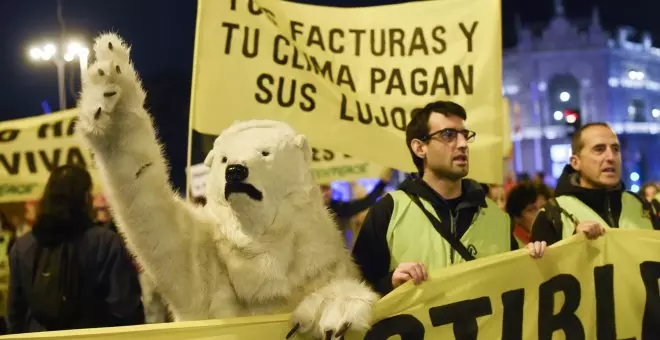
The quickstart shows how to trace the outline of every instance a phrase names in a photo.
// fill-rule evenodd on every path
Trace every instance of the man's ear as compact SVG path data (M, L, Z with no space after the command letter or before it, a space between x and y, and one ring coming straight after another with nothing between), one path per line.
M571 167L577 171L579 171L580 163L580 161L578 157L574 155L571 155L569 161Z
M294 137L294 144L303 151L304 157L306 163L310 163L311 161L312 151L311 153L311 148L306 137L307 136L301 135L303 134L299 134Z
M205 165L210 168L213 162L214 156L214 152L212 149L207 155L204 162Z
M414 154L418 157L422 159L425 159L426 153L425 143L418 139L414 139L410 142L410 146Z

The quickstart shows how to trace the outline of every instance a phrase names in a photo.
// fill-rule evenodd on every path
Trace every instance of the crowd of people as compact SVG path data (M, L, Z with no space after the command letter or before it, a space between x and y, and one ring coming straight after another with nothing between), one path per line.
M578 233L584 233L590 240L602 236L608 228L643 229L656 230L660 228L658 184L645 185L642 196L627 191L621 179L622 164L619 141L613 130L605 123L596 122L583 125L572 137L570 163L565 168L554 191L543 183L543 173L533 179L525 179L503 191L492 190L491 186L468 179L469 169L469 144L477 135L466 127L467 112L457 103L440 101L431 103L414 112L406 132L406 142L419 175L412 176L396 190L388 194L370 207L355 244L353 254L366 280L380 293L385 294L409 280L419 283L428 279L428 273L458 263L525 247L533 258L541 258L547 246Z
M373 190L355 197L350 203L333 199L331 186L322 184L323 200L347 238L347 244L366 281L380 294L387 294L408 280L419 283L427 280L429 272L468 261L519 249L526 249L533 258L542 258L547 246L581 232L591 239L600 238L609 228L642 229L660 229L660 198L658 184L646 184L639 195L626 191L621 178L621 156L618 137L606 123L591 123L583 126L573 135L571 163L566 166L554 190L545 185L542 172L533 178L524 178L503 187L480 183L469 178L469 144L479 136L465 126L468 114L460 104L439 100L414 111L406 132L406 144L417 171L387 193L395 170L387 169ZM104 327L169 321L166 306L158 294L157 284L142 272L109 217L105 224L94 218L91 176L86 170L72 165L66 165L53 170L37 208L33 229L24 235L18 235L7 219L2 216L3 246L0 250L8 254L9 276L9 293L5 311L6 331L16 333L66 329Z

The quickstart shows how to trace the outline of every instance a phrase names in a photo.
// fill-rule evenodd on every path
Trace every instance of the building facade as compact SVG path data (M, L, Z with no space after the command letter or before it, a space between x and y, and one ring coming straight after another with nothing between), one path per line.
M653 47L651 34L643 34L639 42L632 41L633 28L621 27L613 37L601 27L598 11L595 7L586 26L567 20L560 0L555 0L555 15L541 32L534 32L517 21L517 45L504 51L503 62L503 94L510 100L514 152L512 168L516 173L544 171L553 185L570 155L570 133L577 123L583 124L600 121L608 122L617 133L622 146L623 176L628 190L636 191L645 181L660 180L660 48Z

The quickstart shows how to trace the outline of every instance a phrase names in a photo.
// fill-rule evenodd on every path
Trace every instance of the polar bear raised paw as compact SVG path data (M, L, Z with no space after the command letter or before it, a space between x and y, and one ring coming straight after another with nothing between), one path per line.
M330 339L341 338L350 329L360 331L366 331L370 326L373 305L379 297L364 285L352 279L341 279L334 281L317 291L310 294L301 302L292 315L292 320L293 327L287 335L287 339L291 338L295 333L300 333L310 335L315 338Z
M121 116L128 111L139 114L144 101L145 95L137 75L130 61L130 49L119 36L111 33L99 35L93 47L97 60L83 73L83 86L79 106L79 119L78 128L85 134L89 136L95 136L107 134L110 126L118 120L126 117Z

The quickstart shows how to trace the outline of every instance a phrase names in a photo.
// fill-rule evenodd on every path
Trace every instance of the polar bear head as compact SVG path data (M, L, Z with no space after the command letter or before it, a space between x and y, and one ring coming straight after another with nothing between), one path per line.
M204 163L211 168L206 189L207 205L231 208L242 221L250 220L253 225L268 225L273 222L281 205L287 201L291 196L305 192L309 194L315 184L308 169L311 158L311 149L304 135L296 133L293 128L283 122L266 120L253 120L235 123L221 133L214 144Z

